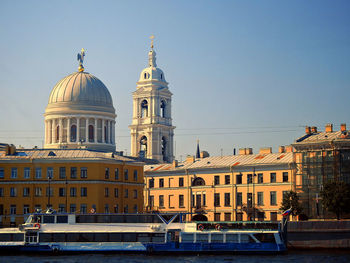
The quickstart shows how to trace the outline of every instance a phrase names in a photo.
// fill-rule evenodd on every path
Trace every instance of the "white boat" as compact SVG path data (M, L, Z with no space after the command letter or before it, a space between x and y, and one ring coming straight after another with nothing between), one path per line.
M177 253L189 252L198 253L204 252L209 253L255 253L274 253L287 251L281 232L281 224L272 222L183 222L184 214L80 214L31 214L25 223L16 228L6 228L0 229L0 251L5 252L15 251L34 252L114 252Z

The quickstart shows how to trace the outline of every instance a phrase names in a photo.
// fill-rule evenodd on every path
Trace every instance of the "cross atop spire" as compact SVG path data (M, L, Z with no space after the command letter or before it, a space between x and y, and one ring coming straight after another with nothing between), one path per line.
M151 48L153 51L154 45L154 40L155 36L153 35L150 36L151 42Z

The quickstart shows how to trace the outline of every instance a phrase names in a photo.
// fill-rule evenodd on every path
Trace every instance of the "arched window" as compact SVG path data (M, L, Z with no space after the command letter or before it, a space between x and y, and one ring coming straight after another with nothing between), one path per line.
M144 79L147 79L147 73L144 73Z
M147 138L146 136L142 136L140 140L140 151L139 155L141 156L142 154L144 158L145 157L147 156Z
M94 142L94 127L93 125L89 125L88 128L88 136L89 142Z
M144 117L148 117L148 104L147 100L143 100L141 103L141 117L144 118Z
M71 139L72 142L76 142L77 130L77 126L74 124L73 124L70 129L70 133Z
M161 101L160 110L160 116L164 118L165 118L165 112L166 104L164 100Z
M167 161L167 145L166 138L164 137L162 137L162 138L161 148L162 146L161 150L162 150L163 161Z
M205 184L205 182L203 178L199 177L198 177L194 179L192 183L192 186L204 186Z
M56 130L56 142L59 142L59 135L60 127L61 126L57 125Z

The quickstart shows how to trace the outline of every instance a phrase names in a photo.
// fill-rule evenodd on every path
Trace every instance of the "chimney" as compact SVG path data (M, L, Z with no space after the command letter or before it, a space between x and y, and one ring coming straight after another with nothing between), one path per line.
M307 135L311 134L311 128L308 126L305 127L305 132Z
M325 128L325 132L328 133L333 132L333 125L329 123L327 124L326 124Z
M290 146L285 146L285 152L287 153L294 152L294 150L293 146L289 145Z
M240 148L239 151L239 155L249 155L253 153L253 149L251 148Z
M186 162L189 163L194 163L195 161L195 156L189 155L188 155L186 159Z
M285 151L285 147L283 146L279 146L279 153L284 153Z
M272 152L272 148L270 147L263 147L265 148L260 148L259 154L271 154Z
M317 127L316 126L312 126L311 129L312 134L313 133L317 133Z
M172 164L172 168L175 169L178 165L178 161L177 160L173 160Z
M206 158L210 156L208 152L206 151L201 151L200 154L200 158L203 158L201 159Z
M340 126L340 130L343 132L344 131L346 131L346 124L344 123L343 122Z

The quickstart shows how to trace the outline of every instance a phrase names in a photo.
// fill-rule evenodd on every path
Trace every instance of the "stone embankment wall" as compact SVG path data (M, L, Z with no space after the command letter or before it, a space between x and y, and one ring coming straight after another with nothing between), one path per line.
M337 249L350 248L350 220L342 220L340 221L308 221L288 222L288 228L287 245L289 249L311 249L332 248Z

